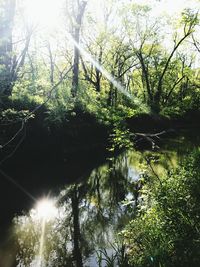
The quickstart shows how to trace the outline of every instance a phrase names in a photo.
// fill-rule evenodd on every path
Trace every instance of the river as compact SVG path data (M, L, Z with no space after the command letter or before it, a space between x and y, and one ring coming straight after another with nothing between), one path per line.
M15 157L4 166L1 171L0 193L1 199L0 203L1 215L0 219L1 231L0 266L4 267L19 266L63 266L87 266L91 267L100 266L107 266L106 261L116 255L121 248L120 240L118 234L134 215L134 208L139 198L138 191L140 185L138 181L144 171L152 175L161 175L165 172L177 167L182 158L195 148L200 147L200 138L199 131L190 129L190 131L183 131L176 136L162 140L158 151L130 149L112 157L100 149L89 151L79 152L71 158L55 160L54 156L48 155L42 158L28 154L23 157Z

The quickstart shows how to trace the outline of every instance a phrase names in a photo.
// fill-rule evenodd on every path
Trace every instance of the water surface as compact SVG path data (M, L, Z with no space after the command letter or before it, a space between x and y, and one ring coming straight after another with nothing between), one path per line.
M3 229L10 229L1 234L2 238L0 254L0 266L92 266L106 266L107 256L113 257L123 249L118 234L134 215L135 206L138 202L140 185L139 180L144 171L152 175L162 175L172 169L177 167L179 162L192 150L200 145L199 133L196 131L183 132L178 136L166 139L160 143L160 147L157 151L145 150L140 151L133 149L128 150L115 157L107 156L103 153L101 155L96 151L86 155L79 154L72 160L63 160L63 162L53 162L49 161L32 162L16 160L11 169L5 168L5 172L16 180L35 200L31 199L29 195L24 193L7 179L1 177L1 225L12 225ZM35 202L45 198L55 200L56 215L51 218L39 216ZM45 208L42 213L46 213ZM9 223L14 219L13 223Z

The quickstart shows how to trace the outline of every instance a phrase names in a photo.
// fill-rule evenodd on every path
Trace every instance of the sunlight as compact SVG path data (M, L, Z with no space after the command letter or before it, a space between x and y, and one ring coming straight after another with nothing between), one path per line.
M39 255L37 261L37 267L42 267L44 258L44 251L45 243L44 245L45 237L45 218L43 218L42 223L41 235L39 249Z
M51 199L45 198L39 201L38 202L36 206L36 217L39 219L51 220L55 218L57 216L58 212L58 211L55 205L55 201Z
M126 96L130 98L132 98L132 95L126 90L125 89L122 84L115 79L111 74L90 55L80 44L78 44L72 36L73 35L69 34L67 36L69 41L79 50L83 57L91 63L102 73L104 77L110 81L118 90L119 91Z
M39 267L43 266L44 257L45 241L45 231L46 223L51 220L55 219L58 214L58 210L55 205L55 200L47 198L44 198L39 201L38 202L35 209L36 213L35 213L37 220L38 218L41 222L41 236L39 244L39 251L38 258L36 261L37 263L37 267Z
M54 0L26 0L25 8L25 12L27 17L30 24L37 25L44 27L48 29L51 29L55 27L59 24L60 10L62 1Z
M197 7L199 4L197 0L175 0L177 1L171 0L160 0L162 1L152 0L147 1L145 0L135 0L134 2L138 4L146 5L147 4L151 6L152 6L152 13L154 16L158 16L163 14L164 13L170 16L174 16L181 13L184 9L188 7L193 8L197 8Z

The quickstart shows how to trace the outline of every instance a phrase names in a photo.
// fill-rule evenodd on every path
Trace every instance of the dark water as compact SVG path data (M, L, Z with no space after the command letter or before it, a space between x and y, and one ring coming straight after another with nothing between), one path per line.
M198 130L191 130L161 141L159 150L154 152L146 150L141 151L132 149L124 152L115 157L109 158L104 152L97 150L80 153L69 159L55 161L48 157L38 161L33 158L16 159L6 165L1 175L0 194L1 199L0 203L1 215L0 219L1 231L0 266L6 267L15 266L82 266L106 266L107 255L115 255L121 251L120 237L117 235L134 215L134 208L138 198L138 179L144 170L152 174L152 170L158 175L163 175L164 172L177 167L178 163L193 149L200 146L200 136ZM54 216L45 218L37 214L36 203L43 198L53 200L56 208ZM45 221L45 231L42 236L44 219ZM45 214L48 207L41 211ZM151 169L147 163L151 160ZM14 217L16 223L11 223ZM40 260L38 254L42 255Z

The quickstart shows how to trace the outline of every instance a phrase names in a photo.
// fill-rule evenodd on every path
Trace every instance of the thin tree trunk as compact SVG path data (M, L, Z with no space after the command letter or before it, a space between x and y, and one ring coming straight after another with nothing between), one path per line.
M72 97L76 97L78 89L79 83L79 66L80 56L80 52L77 46L74 46L74 59L73 70L72 85L71 94L72 92ZM76 43L79 45L80 41L80 31L83 17L85 9L87 3L88 2L84 1L80 4L78 4L78 12L75 23L77 24L73 27L75 27L74 36L73 36Z
M3 14L1 15L0 22L0 39L1 37L0 44L0 68L1 66L0 75L0 93L4 94L5 95L10 95L12 91L12 80L11 76L12 64L12 54L13 50L12 43L12 34L14 19L15 12L16 0L3 0L5 1L1 1L0 7L3 11L2 10Z
M72 202L72 206L73 224L73 240L74 246L73 253L74 259L76 263L76 267L83 267L82 255L80 245L80 238L81 234L80 231L79 214L79 206L78 191L76 187L75 187L73 191L71 200Z

